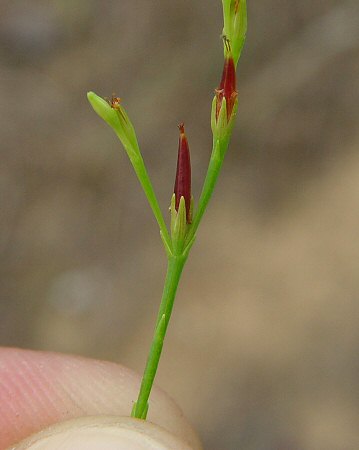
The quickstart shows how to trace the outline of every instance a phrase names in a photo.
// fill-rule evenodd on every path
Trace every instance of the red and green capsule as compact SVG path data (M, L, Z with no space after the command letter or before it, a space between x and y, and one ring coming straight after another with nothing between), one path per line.
M189 225L191 222L191 169L190 154L188 142L186 137L183 122L179 126L180 135L179 138L177 165L175 183L174 187L175 201L175 208L178 213L178 211L181 197L184 197L186 210L186 220Z
M226 98L227 116L228 123L232 114L233 108L235 104L237 96L236 83L236 70L233 58L229 50L225 58L221 81L219 87L215 90L216 94L217 103L216 104L216 120L218 120L219 113L222 105L223 98Z

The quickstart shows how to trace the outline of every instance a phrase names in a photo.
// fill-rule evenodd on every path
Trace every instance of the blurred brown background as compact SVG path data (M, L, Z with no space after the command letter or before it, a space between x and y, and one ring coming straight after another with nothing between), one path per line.
M177 401L197 429L206 449L287 450L353 450L359 448L359 358L359 236L359 0L249 0L249 35L239 68L239 119L215 195L203 223L182 280L157 380ZM61 351L118 361L140 372L144 365L164 280L165 260L156 224L124 153L111 130L91 111L85 92L91 89L104 96L119 95L135 123L142 151L165 214L173 188L179 121L185 121L192 153L194 196L198 198L210 151L209 108L222 69L220 1L206 0L40 1L0 1L0 192L1 198L0 233L0 333L1 345Z

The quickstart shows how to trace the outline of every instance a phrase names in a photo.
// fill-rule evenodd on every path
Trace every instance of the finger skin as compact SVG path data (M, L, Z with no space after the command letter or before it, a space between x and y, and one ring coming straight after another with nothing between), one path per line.
M169 433L159 426L146 421L125 417L101 416L80 418L56 424L32 436L9 450L72 450L77 449L98 450L193 450L186 443Z
M122 366L113 363L94 360L71 355L6 348L0 348L0 450L4 450L11 445L38 431L55 423L83 416L128 416L132 408L133 402L137 397L140 381L139 375ZM198 438L181 411L172 400L161 390L155 387L151 396L148 420L160 426L174 435L186 441L194 449L201 449Z

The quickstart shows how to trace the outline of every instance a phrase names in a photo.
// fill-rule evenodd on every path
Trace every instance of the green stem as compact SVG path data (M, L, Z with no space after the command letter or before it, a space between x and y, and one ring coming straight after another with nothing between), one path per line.
M156 196L142 157L139 158L141 159L137 158L136 164L132 163L134 169L152 210L160 229L163 238L168 248L172 248L171 240L169 234L168 230L166 225Z
M222 140L213 141L213 148L208 168L203 187L195 214L188 234L186 240L187 245L191 243L197 231L199 225L205 212L210 199L211 199L223 162L224 158L229 142L229 138Z
M164 340L171 314L177 289L186 258L182 256L168 258L168 265L162 298L157 319L155 331L141 384L140 390L137 401L134 405L131 416L137 418L146 419L148 407L148 401L158 366L162 350Z

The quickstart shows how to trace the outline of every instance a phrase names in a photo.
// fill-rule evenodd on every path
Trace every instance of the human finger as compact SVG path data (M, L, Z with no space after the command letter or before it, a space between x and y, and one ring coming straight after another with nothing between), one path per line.
M113 363L54 353L4 348L0 348L0 450L3 450L28 436L53 424L78 417L87 416L128 416L138 392L140 381L140 376L127 368ZM148 420L188 443L194 449L202 448L193 429L173 400L160 389L155 386L152 393Z
M160 427L147 421L125 417L103 416L79 418L68 421L59 423L34 435L10 449L13 450L52 450L56 448L58 450L76 450L76 449L97 450L194 450L187 443Z

